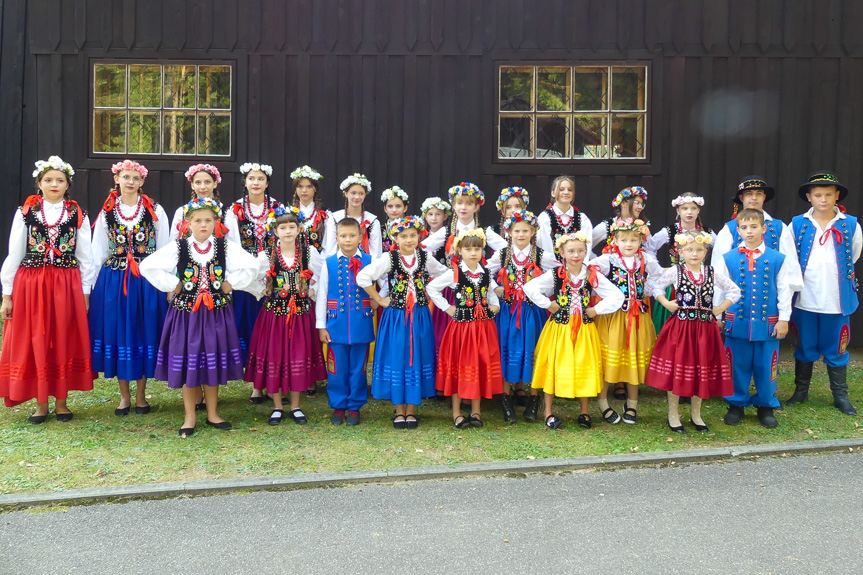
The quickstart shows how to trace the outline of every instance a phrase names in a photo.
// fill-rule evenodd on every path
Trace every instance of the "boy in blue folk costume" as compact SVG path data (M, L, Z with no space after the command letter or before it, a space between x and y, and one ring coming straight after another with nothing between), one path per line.
M340 425L346 421L348 426L358 425L360 421L360 409L367 403L368 385L365 368L370 344L374 339L372 316L374 308L369 296L357 285L356 278L358 272L371 262L372 257L358 249L361 236L359 223L355 219L347 217L338 222L335 235L338 250L324 261L317 285L318 300L316 308L316 322L321 342L328 344L327 357L328 384L327 389L330 407L334 410L330 423Z
M856 415L857 411L849 400L846 373L850 355L846 349L850 336L849 317L858 308L857 283L854 265L860 256L863 238L857 218L846 214L837 204L847 196L848 190L833 173L825 171L811 173L807 182L799 187L798 195L813 206L806 212L793 218L792 223L800 265L803 271L803 287L795 302L791 318L791 329L797 336L795 355L795 390L785 405L806 402L814 364L822 355L826 365L835 407L847 415Z
M742 297L725 312L726 351L732 371L734 394L725 398L729 406L723 421L729 425L737 425L743 419L745 406L755 406L761 426L773 429L779 425L773 411L781 406L775 395L777 381L780 340L787 334L793 293L794 261L766 245L763 237L768 231L762 211L754 209L742 209L735 222L742 240L739 246L716 260L715 272L729 275L742 291ZM750 383L754 379L756 394L750 395ZM725 295L720 291L717 301L722 301Z

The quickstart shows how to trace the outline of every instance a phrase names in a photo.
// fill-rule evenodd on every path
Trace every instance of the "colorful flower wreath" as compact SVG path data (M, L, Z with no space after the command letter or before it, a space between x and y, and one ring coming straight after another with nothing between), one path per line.
M340 185L340 189L344 194L349 187L356 184L362 186L366 191L366 193L370 193L372 189L370 181L363 175L359 173L355 173L343 180Z
M451 203L453 202L455 196L460 195L464 195L476 198L480 207L485 204L484 194L477 185L467 182L463 182L448 189L448 196Z
M645 238L650 235L649 227L650 223L639 219L626 218L626 219L618 218L610 225L609 232L612 235L618 232L627 231L632 231L640 234Z
M515 197L521 198L526 206L529 205L529 192L524 188L516 186L514 187L503 188L496 202L496 206L499 213L503 213L504 206L509 199Z
M430 209L437 209L448 215L452 215L452 207L448 202L438 197L432 197L425 199L421 206L421 213L423 218Z
M272 166L264 164L254 163L245 163L240 166L239 170L244 176L253 171L258 171L262 172L266 174L268 178L272 176L273 170Z
M538 227L537 219L534 213L528 210L517 210L508 218L503 223L503 230L509 232L511 228L515 223L522 222L526 222L534 228Z
M486 237L484 231L480 228L473 228L473 229L465 231L461 233L453 239L451 247L452 252L456 253L459 245L464 238L469 237L479 237L483 242L484 247L486 242Z
M305 215L297 206L282 206L280 205L271 210L268 214L265 224L265 228L268 233L273 234L275 233L277 218L289 213L294 214L301 225L305 220Z
M398 186L393 186L390 188L388 188L382 192L380 199L385 204L390 200L396 197L400 198L407 205L409 201L409 196L403 189Z
M137 162L127 159L112 165L111 169L112 173L116 175L123 171L137 171L144 180L148 174L148 169L143 165Z
M38 180L45 172L52 170L57 170L65 173L71 182L75 172L71 165L58 156L54 155L49 157L47 161L42 160L36 161L34 165L36 169L33 171L32 176Z
M559 252L562 246L566 243L570 241L581 241L587 246L589 242L588 234L583 231L579 230L579 231L572 233L562 235L556 240L555 245L555 249Z
M191 182L195 174L201 171L205 171L215 178L216 183L220 184L222 180L219 170L215 166L208 164L197 164L190 167L184 174L187 180Z
M207 197L199 197L190 201L183 206L183 215L184 219L188 219L189 215L193 212L203 209L207 209L212 210L219 222L221 219L222 210L219 204L215 199Z
M308 165L304 165L291 172L290 176L293 181L298 179L305 178L316 181L323 179L323 176L318 172L309 166Z
M700 207L703 207L705 201L703 197L699 196L692 196L680 195L671 201L672 207L676 208L684 204L689 203L694 203Z
M705 247L712 243L713 239L710 233L702 230L694 231L676 234L673 239L677 245L681 247L689 243L693 242L705 245Z
M648 195L648 193L646 189L640 186L631 186L633 187L626 188L620 191L612 202L612 207L616 208L620 206L622 202L628 199L636 197L642 197L646 202Z
M409 215L405 216L405 217L397 219L390 223L387 230L390 237L394 238L400 233L408 229L416 229L420 240L424 239L428 234L423 221L420 217Z

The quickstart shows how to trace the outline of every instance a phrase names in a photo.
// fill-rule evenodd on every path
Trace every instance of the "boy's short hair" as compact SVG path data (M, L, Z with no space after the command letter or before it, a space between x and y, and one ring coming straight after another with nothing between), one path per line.
M738 212L737 217L737 221L746 220L755 220L761 225L765 225L765 220L764 215L762 211L750 208L746 208Z
M336 224L337 230L343 228L350 227L354 229L359 233L360 229L359 222L353 218L346 216Z

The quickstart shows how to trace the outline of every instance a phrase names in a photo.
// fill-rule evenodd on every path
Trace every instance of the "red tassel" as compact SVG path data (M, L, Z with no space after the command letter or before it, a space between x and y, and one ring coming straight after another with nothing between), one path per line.
M474 312L473 314L475 319L487 319L488 316L483 305L477 303L474 307Z
M369 220L365 220L360 224L360 228L362 235L361 246L365 254L369 254L369 237L368 228L370 224Z
M246 218L243 206L235 203L232 207L232 209L236 217L240 220L245 220Z
M215 230L215 234L217 238L222 238L230 231L220 220L216 222Z
M409 290L408 293L405 306L405 323L409 323L409 343L410 347L409 364L411 367L413 364L413 328L412 330L414 315L415 299L413 290Z
M127 252L127 266L126 270L124 274L123 291L124 295L128 295L127 288L127 279L130 272L136 277L140 277L139 267L131 252Z
M292 295L289 301L288 306L288 313L286 317L286 323L290 325L289 330L289 336L291 335L292 329L292 321L297 312L297 307L295 297L296 296Z

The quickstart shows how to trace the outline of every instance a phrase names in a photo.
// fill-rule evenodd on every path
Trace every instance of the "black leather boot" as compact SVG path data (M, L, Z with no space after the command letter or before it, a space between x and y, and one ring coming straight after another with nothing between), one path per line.
M540 401L540 395L530 395L527 400L527 405L524 412L523 416L526 421L535 422L537 418L538 409Z
M847 366L835 367L828 366L827 369L831 391L833 395L835 407L847 415L857 415L857 411L850 401L848 396L847 373Z
M795 386L795 390L791 397L785 401L785 406L789 406L798 403L803 403L808 399L808 395L813 369L814 362L802 362L795 359L795 376L794 380Z
M512 424L517 422L517 417L514 408L513 403L513 397L506 394L502 394L500 400L503 416L504 421L508 423Z

